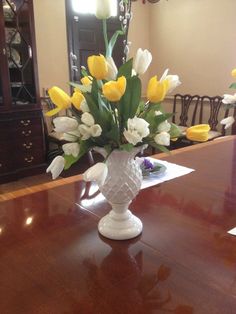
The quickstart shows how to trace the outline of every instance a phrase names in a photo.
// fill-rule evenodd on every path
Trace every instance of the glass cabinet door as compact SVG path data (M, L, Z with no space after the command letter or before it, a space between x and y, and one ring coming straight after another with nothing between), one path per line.
M6 54L7 54L9 75L10 79L10 87L12 102L13 106L22 106L35 103L36 98L33 63L32 52L29 12L29 5L27 0L3 0L3 12L5 28Z

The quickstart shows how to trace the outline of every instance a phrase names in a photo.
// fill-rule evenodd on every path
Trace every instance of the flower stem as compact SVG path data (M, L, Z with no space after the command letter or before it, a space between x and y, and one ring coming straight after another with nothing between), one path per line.
M108 49L108 43L107 28L107 23L106 19L104 19L102 20L103 24L103 33L105 44L106 51L106 55L107 57Z

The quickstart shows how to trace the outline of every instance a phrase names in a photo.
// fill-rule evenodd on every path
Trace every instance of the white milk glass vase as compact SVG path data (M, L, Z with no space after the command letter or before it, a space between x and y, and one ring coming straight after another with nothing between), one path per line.
M140 167L133 157L138 153L145 148L143 147L136 147L130 152L119 150L113 150L106 160L106 162L108 169L108 175L103 185L98 185L101 192L110 204L113 209L99 221L98 228L99 232L104 236L110 239L119 240L124 240L133 238L139 235L142 231L143 226L141 221L139 218L132 214L128 207L133 199L135 198L141 188L142 178L142 173ZM107 152L102 148L96 148L94 149L106 158Z

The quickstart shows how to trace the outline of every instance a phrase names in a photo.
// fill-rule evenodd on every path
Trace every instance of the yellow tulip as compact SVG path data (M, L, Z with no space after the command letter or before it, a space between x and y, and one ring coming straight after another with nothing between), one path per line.
M71 98L71 101L75 108L79 110L80 110L81 103L84 101L85 101L85 99L82 93L77 89L76 89L73 94Z
M232 70L231 75L235 78L236 78L236 68Z
M117 81L110 81L104 84L102 88L103 93L106 98L110 101L114 102L119 101L124 94L126 89L126 79L124 76L120 76Z
M168 80L159 81L157 80L157 76L153 76L149 81L147 89L147 97L150 102L157 103L163 100L165 97L168 90L169 84Z
M210 126L207 124L200 124L191 127L186 130L186 135L187 139L194 141L200 142L204 142L208 140L209 136Z
M81 83L86 86L89 85L93 84L92 83L92 79L94 79L90 76L86 76L82 78L81 79Z
M108 72L108 68L105 57L104 56L100 54L99 56L93 55L94 56L89 56L87 61L90 74L94 77L99 80L105 79L107 76Z
M56 86L54 86L48 90L48 93L51 100L56 106L57 108L54 109L47 112L46 115L48 116L52 116L56 114L60 111L69 107L71 103L71 99L69 95L63 91L63 90Z

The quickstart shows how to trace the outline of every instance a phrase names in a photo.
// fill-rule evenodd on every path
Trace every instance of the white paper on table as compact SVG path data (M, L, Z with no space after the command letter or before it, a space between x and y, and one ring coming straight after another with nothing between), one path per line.
M147 177L144 178L142 182L141 189L144 189L161 183L178 177L188 174L196 170L189 168L172 163L165 161L156 159L149 157L144 157L148 159L152 162L157 162L164 165L167 168L165 172L155 175L151 175Z
M236 236L236 227L235 227L230 230L226 232L232 235Z

